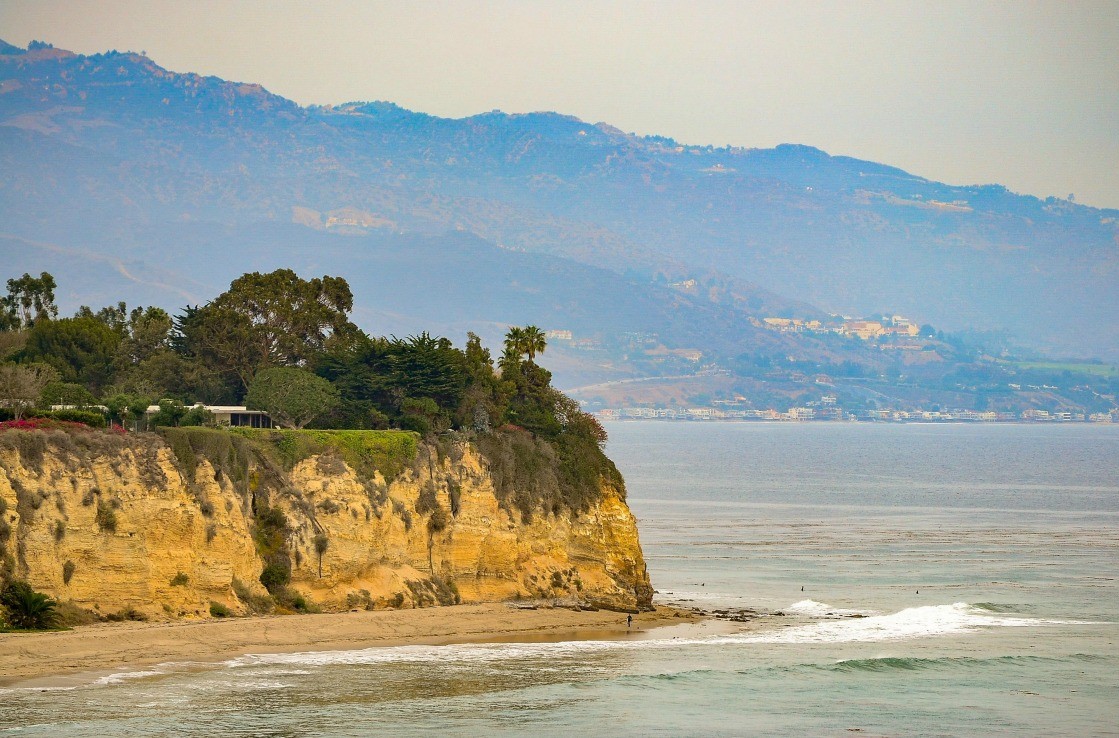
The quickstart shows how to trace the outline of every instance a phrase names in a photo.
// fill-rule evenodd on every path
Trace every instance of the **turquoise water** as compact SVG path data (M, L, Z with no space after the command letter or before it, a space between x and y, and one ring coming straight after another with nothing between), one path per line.
M170 664L73 689L0 691L0 732L17 735L188 735L258 736L403 734L920 735L1118 735L1119 721L1119 428L1091 426L983 426L612 423L609 452L625 475L658 599L707 609L748 608L759 613L751 622L671 630L628 641L411 647L240 658L217 666Z

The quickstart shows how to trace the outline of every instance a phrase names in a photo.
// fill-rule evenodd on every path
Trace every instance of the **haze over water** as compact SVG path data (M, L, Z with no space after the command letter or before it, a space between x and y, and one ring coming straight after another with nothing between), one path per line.
M70 690L0 692L0 730L16 735L365 735L375 732L414 734L738 734L1115 735L1119 727L1119 428L1092 426L995 426L612 423L608 452L624 473L659 601L712 609L747 608L760 613L750 623L673 629L635 640L394 648L240 658L220 665L168 665Z

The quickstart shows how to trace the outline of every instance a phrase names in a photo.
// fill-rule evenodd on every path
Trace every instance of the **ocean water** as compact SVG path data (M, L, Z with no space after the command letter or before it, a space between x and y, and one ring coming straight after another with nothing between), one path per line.
M263 736L404 734L489 735L1119 735L1119 428L1094 426L611 423L609 452L624 474L659 601L752 614L749 621L671 628L619 641L428 646L244 657L216 665L171 664L102 678L89 686L54 690L0 690L0 734L43 736Z

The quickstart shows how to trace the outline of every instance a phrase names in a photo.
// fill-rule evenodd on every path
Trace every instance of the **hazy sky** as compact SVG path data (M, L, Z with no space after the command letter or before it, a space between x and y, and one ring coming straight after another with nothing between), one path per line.
M996 183L1039 196L1076 194L1077 202L1119 208L1119 0L1111 2L620 2L244 2L0 0L0 39L22 45L35 38L86 54L112 49L143 51L164 67L259 83L303 104L382 99L436 115L458 117L496 109L512 112L555 110L638 133L667 135L686 143L767 147L783 142L811 144L833 153L875 160L953 184Z

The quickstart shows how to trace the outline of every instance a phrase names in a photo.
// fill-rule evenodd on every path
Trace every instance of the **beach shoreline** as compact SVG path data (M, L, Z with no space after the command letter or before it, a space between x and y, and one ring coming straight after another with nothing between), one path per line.
M627 625L627 614L603 610L591 611L539 606L534 609L510 603L489 603L406 610L387 610L188 621L103 623L61 631L0 634L0 688L57 688L87 684L108 675L171 662L216 663L246 655L351 650L392 646L516 642L552 642L574 640L607 640L646 637L651 630L667 626L698 623L704 617L692 611L666 606L634 615L632 626Z

